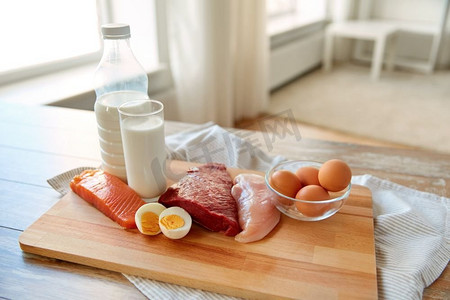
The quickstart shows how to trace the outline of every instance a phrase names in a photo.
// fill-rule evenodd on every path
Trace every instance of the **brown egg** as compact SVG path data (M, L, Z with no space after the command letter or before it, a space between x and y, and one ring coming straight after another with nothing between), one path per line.
M322 187L318 185L308 185L299 190L296 195L296 199L312 201L329 200L330 197L327 191ZM296 202L295 204L298 210L304 215L310 217L314 217L321 216L327 212L332 207L332 203L312 203Z
M269 182L272 187L277 191L282 194L289 197L294 198L297 193L302 187L301 183L298 177L293 173L287 170L277 170L271 175Z
M349 184L351 180L352 174L350 167L343 161L336 159L332 159L324 163L319 170L318 177L321 186L329 191L335 192L340 191L346 188Z
M318 169L314 167L306 166L298 169L295 174L299 178L302 185L302 186L311 185L320 185L318 178L318 175L319 169Z

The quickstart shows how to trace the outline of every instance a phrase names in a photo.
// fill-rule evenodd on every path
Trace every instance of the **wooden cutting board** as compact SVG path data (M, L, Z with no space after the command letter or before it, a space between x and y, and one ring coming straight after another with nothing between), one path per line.
M340 299L358 298L377 299L377 286L371 193L367 188L354 185L349 198L341 211L328 219L316 222L303 222L284 216L274 230L261 241L243 245L220 233L210 232L195 224L188 235L180 240L170 240L161 234L157 236L144 236L136 230L124 230L92 206L71 192L65 196L23 233L18 240L23 251L77 263L129 274L240 297L253 298ZM180 174L195 164L177 161L172 161L169 166L174 174ZM231 177L243 172L258 173L253 171L229 169Z

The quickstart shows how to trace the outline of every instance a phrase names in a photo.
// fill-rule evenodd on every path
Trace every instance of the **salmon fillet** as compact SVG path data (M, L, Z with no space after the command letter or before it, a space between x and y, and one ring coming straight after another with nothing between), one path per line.
M70 188L78 195L121 226L128 229L136 228L135 219L135 212L145 203L137 193L131 188L117 177L97 169L95 170L84 170L81 174L74 177L70 183Z

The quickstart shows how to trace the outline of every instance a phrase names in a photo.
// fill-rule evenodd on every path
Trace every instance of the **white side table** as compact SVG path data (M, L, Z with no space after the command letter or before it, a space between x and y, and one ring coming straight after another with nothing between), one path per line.
M389 56L387 66L391 71L393 67L393 59L395 55L393 44L395 41L395 33L399 30L397 25L390 23L385 23L381 21L357 20L359 21L348 21L331 24L326 28L323 63L323 69L327 71L331 70L333 57L333 48L334 38L337 37L374 41L374 47L371 70L371 77L374 81L379 79L383 64L383 58L387 47Z

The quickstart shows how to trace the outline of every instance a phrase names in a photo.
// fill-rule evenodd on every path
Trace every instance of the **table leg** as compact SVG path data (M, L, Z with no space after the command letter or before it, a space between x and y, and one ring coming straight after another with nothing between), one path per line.
M388 56L387 65L387 70L391 72L394 70L395 62L394 62L396 54L397 42L397 36L398 35L394 34L390 36L387 47Z
M332 67L333 45L333 35L331 31L330 30L326 30L324 42L324 46L323 63L323 70L328 71L330 71Z
M371 76L372 80L378 80L382 69L384 51L385 47L385 41L386 37L384 35L383 37L377 38L375 41L375 47L373 55L371 71Z

